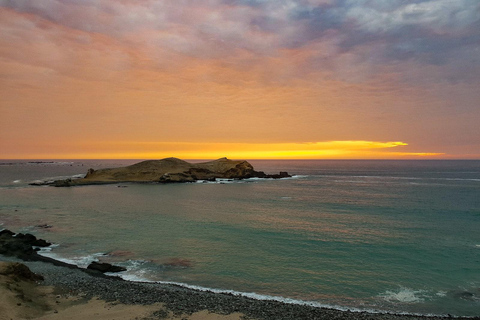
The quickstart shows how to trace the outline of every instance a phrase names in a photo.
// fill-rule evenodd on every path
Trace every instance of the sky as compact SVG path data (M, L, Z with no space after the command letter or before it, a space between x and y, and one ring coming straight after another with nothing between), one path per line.
M255 159L480 159L480 0L122 0L0 0L0 159L164 158L173 156L186 159L213 159L221 157Z

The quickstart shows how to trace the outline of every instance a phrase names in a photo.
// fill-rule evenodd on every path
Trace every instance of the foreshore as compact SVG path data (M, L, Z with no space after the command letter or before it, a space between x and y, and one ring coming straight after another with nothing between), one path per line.
M35 261L25 261L15 258L0 255L0 261L21 262L36 274L40 275L45 279L33 285L46 300L36 306L28 296L28 292L21 292L16 295L18 301L2 299L4 305L0 305L0 311L8 309L13 311L28 308L30 316L14 319L79 319L83 318L104 319L212 319L224 320L245 319L271 320L276 319L337 319L341 320L364 319L378 320L383 319L447 319L447 317L440 317L344 311L272 301L257 300L232 294L205 292L172 285L126 281L116 277L105 276L100 273L87 273L80 269L57 266L47 262ZM10 289L3 280L0 284L0 297L5 297ZM0 319L10 319L1 315ZM48 296L51 300L49 306ZM28 291L33 292L31 287Z
M102 273L117 267L107 264L100 264L101 268L82 268L38 254L36 247L48 247L49 243L30 234L17 234L5 229L0 232L0 319L89 319L144 319L237 320L255 319L259 320L336 319L342 320L365 319L379 320L408 319L445 319L449 317L346 311L300 304L287 303L274 300L260 300L233 294L198 290L170 284L127 281L119 277L106 275Z

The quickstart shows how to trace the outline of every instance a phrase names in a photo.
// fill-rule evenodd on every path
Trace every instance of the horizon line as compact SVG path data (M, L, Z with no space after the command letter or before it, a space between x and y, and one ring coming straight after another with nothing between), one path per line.
M456 161L460 160L465 161L480 161L480 158L297 158L299 159L286 158L282 159L278 158L237 158L222 157L218 158L177 158L184 160L217 160L222 158L226 158L230 160L242 160L271 161L319 161L367 161L372 160L376 161L380 160L385 161ZM137 160L141 161L150 160L159 160L173 157L166 157L164 158L0 158L0 161L40 161L69 160L73 161L90 160Z

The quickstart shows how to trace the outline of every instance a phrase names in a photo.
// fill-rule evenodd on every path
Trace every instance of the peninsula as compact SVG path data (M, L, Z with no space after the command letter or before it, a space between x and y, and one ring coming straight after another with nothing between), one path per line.
M97 170L89 169L85 177L80 179L70 179L39 183L42 185L52 185L58 187L63 187L98 184L111 184L128 182L149 183L173 183L194 182L199 180L212 181L220 179L272 178L274 179L292 177L286 172L281 172L278 174L267 174L262 171L255 171L253 167L248 161L242 160L230 160L226 158L221 158L213 161L198 163L190 163L177 158L172 157L159 160L147 160L125 167L102 169Z

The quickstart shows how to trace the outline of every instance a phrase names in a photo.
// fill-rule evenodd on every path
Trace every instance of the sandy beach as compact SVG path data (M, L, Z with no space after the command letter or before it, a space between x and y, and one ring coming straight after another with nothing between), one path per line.
M38 261L25 261L0 255L0 308L0 320L21 319L69 319L73 320L88 319L181 319L198 320L293 319L447 319L440 317L435 317L343 311L290 304L274 301L262 301L234 295L199 291L171 285L124 281L119 278L106 276L100 273L86 273L80 269L64 267Z
M91 298L88 294L71 291L60 286L42 285L43 277L35 275L23 263L0 261L0 320L18 319L63 320L106 319L126 320L131 319L183 319L187 318L193 320L233 320L242 319L243 314L237 313L226 315L216 314L205 310L186 315L179 314L168 310L164 303L142 304L126 304L113 301L107 301L97 298Z

